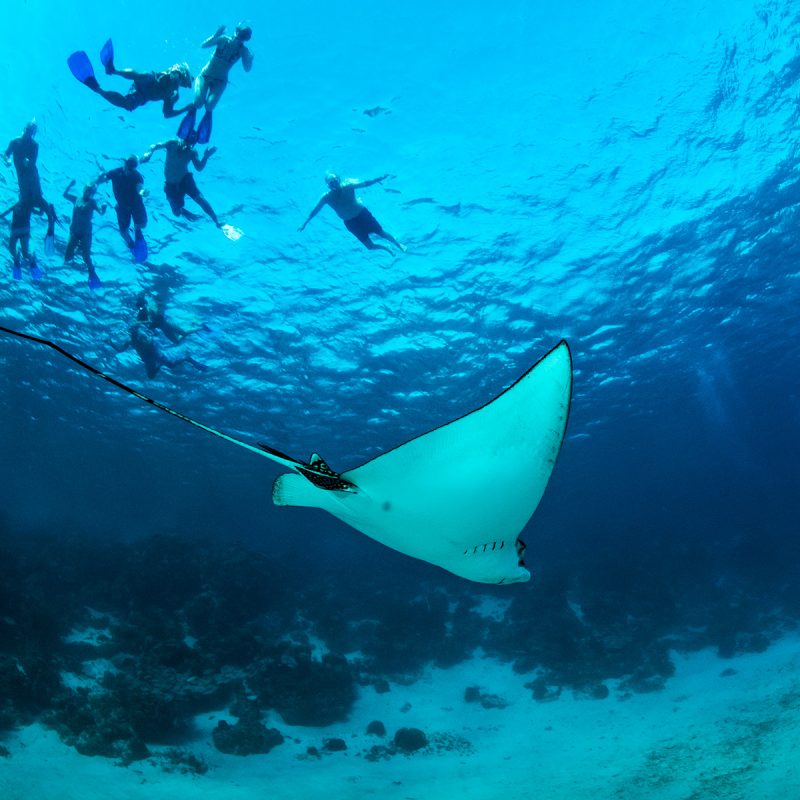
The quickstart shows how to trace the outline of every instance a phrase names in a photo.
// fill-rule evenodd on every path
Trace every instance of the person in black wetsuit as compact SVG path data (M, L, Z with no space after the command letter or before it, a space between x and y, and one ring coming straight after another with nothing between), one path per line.
M88 283L93 288L99 288L100 282L95 270L91 255L92 237L92 218L95 211L103 215L107 208L106 204L99 205L95 199L96 183L87 183L79 197L70 192L76 181L72 180L63 193L64 198L73 202L73 212L70 227L70 235L67 244L64 257L64 264L72 261L76 251L79 249L88 270Z
M139 162L137 155L130 155L124 162L123 166L101 173L96 182L97 184L107 181L111 181L113 193L117 204L116 211L120 234L128 247L135 255L135 243L143 241L143 229L147 223L147 216L143 200L146 191L143 187L144 180L137 168ZM131 237L130 231L131 221L134 228L134 238Z
M54 247L54 229L56 218L54 206L43 197L37 163L39 147L35 137L38 129L34 119L25 126L21 136L11 140L3 155L3 159L6 165L10 165L9 155L13 158L13 162L16 172L19 189L19 199L22 204L47 215L48 225L45 241L47 251L52 251Z
M216 147L206 148L201 158L194 145L194 133L187 141L176 138L154 144L142 156L142 163L147 162L157 150L165 149L165 160L164 173L165 179L164 190L172 211L177 216L182 216L192 221L199 220L200 216L187 210L184 205L186 196L191 197L211 219L217 227L223 227L214 210L197 186L193 175L189 169L190 163L198 171L203 171L210 157L216 152Z
M325 205L329 205L342 220L349 231L368 249L379 249L391 252L390 248L374 243L369 235L374 234L392 243L402 251L407 249L385 230L354 193L358 189L382 182L390 176L384 175L375 179L360 181L353 179L343 180L330 171L326 176L326 183L329 189L320 199L298 230L302 232L308 224Z
M113 105L131 112L149 102L162 102L162 111L165 118L179 116L192 107L192 103L180 108L174 108L179 98L180 87L188 88L192 87L192 77L187 63L177 63L164 71L140 71L128 68L117 69L114 64L110 39L106 46L109 50L108 56L103 59L106 74L119 76L133 82L126 94L102 88L94 75L87 75L82 82L92 90Z

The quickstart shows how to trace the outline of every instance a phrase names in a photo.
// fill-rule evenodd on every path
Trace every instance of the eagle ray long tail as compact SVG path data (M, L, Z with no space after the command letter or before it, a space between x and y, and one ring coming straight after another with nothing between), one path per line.
M266 445L252 445L206 425L175 410L119 381L77 357L50 340L27 334L0 325L0 331L50 348L73 362L85 370L154 407L209 433L301 473L305 475L309 468L300 462Z

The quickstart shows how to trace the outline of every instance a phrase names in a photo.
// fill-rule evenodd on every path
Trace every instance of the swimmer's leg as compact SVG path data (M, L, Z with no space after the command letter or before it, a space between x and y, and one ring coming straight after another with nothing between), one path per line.
M215 81L211 87L209 87L205 101L205 110L209 113L213 111L218 103L226 87L227 83L223 81Z
M92 259L91 250L92 239L90 235L82 237L80 242L81 248L81 253L84 261L90 273L94 272L95 270Z
M119 231L128 248L132 250L134 245L134 242L130 234L130 225L132 217L132 210L128 207L117 205L116 210Z
M85 83L92 91L104 98L108 102L113 105L128 111L132 111L143 104L142 100L137 92L130 92L127 94L103 89L95 79L92 83Z
M77 247L78 243L78 239L74 234L70 234L66 247L64 257L64 263L70 262L74 257L75 251Z
M203 194L198 191L189 195L206 214L211 218L215 225L220 226L219 220L215 212L210 204L206 199Z
M392 235L385 231L386 230L381 229L381 231L375 234L389 241L395 245L399 249L404 252L406 251L406 247L401 243L395 239Z

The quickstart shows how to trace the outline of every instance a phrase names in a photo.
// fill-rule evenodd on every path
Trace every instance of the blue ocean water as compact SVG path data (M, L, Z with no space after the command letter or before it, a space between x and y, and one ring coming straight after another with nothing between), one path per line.
M797 41L800 15L790 2L545 4L540 2L340 3L306 0L282 6L177 2L154 10L130 2L67 4L28 0L5 9L2 146L36 116L43 190L65 222L71 209L60 195L71 178L81 184L178 129L154 103L130 113L114 108L71 78L65 60L72 50L86 49L104 86L126 88L100 71L98 49L113 35L118 65L160 69L186 59L195 73L209 54L198 46L221 23L251 22L255 63L248 75L237 65L214 117L214 154L197 182L222 219L245 232L230 242L208 221L175 220L162 193L162 156L141 167L147 187L149 261L132 264L110 214L95 219L94 257L105 288L91 292L82 265L61 264L68 226L57 227L57 256L43 256L44 222L34 221L33 245L46 271L42 282L13 281L8 257L0 273L0 323L50 340L176 409L247 441L264 441L301 459L318 450L336 471L346 469L487 402L564 337L574 352L575 389L567 439L543 501L525 534L535 583L506 589L523 618L547 606L548 590L582 599L616 589L618 608L643 615L642 584L665 589L647 597L671 625L688 625L735 596L756 615L780 608L782 626L790 626L800 608L797 589L800 289L798 258ZM459 580L376 545L320 512L273 508L269 491L278 469L121 395L47 352L3 336L0 348L0 523L10 540L79 536L109 544L164 533L250 546L304 570L306 584L353 590L347 579L355 568L406 587L421 583L469 593ZM148 379L137 354L112 347L129 325L139 291L166 290L169 315L180 324L208 327L181 345L208 370L181 367ZM297 229L321 194L326 170L366 179L389 173L393 178L360 194L373 213L409 250L401 256L366 251L326 209L300 234ZM2 168L1 208L16 201L14 171Z

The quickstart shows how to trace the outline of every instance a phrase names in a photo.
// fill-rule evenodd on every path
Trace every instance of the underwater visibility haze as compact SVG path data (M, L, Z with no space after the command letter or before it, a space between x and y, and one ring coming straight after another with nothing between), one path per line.
M44 347L0 333L0 790L8 797L253 797L267 786L275 797L530 797L717 798L772 798L800 791L791 747L800 722L799 577L800 326L798 100L800 12L788 2L676 3L407 2L175 3L165 6L27 1L5 8L2 149L35 117L41 190L57 216L54 251L45 248L46 216L33 213L30 245L41 276L24 261L17 277L7 248L0 257L0 326L50 341L123 384L228 436L312 463L318 452L337 477L391 462L390 483L423 523L397 523L388 549L352 528L381 540L395 495L353 514L272 505L279 467L159 412ZM130 82L104 69L100 48L112 38L115 69L165 70L185 62L196 77L215 49L200 47L223 24L231 37L241 21L251 28L252 69L235 62L191 172L224 231L191 198L177 217L164 190L165 148L149 149L176 137L194 92L183 82L173 117L156 101L128 111L71 75L66 59L84 50L102 89L126 93ZM82 259L64 264L73 207L65 197L134 155L144 181L147 255L130 252L119 232L110 178L97 187L91 256L101 285L90 286ZM530 582L479 586L426 543L487 526L521 530ZM488 448L474 426L529 384L515 382L548 353L565 354L568 341L573 372L548 399L502 409L514 439ZM331 173L365 182L356 192L389 236L368 250L328 204L309 220ZM0 213L18 202L15 168L0 164ZM526 432L540 425L545 405L555 416L542 451L525 450ZM451 431L435 459L413 447ZM163 323L137 338L155 308ZM0 221L3 244L12 234L11 215Z

